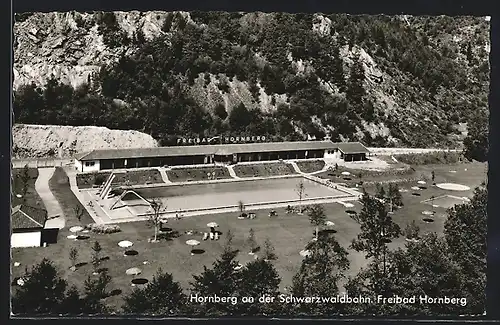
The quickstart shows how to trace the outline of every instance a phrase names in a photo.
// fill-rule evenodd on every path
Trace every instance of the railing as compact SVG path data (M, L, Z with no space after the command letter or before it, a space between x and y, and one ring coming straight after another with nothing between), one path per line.
M61 167L73 164L73 159L45 159L39 158L41 159L11 159L13 169L14 168L22 168L26 165L31 168Z

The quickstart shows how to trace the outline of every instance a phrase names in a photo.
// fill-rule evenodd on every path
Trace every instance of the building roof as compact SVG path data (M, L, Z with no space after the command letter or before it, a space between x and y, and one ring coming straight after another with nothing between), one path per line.
M44 228L47 218L47 213L45 210L25 205L18 205L12 209L11 216L11 224L13 230L22 229L37 229Z
M158 157L183 156L192 156L216 154L217 155L228 155L240 153L269 152L276 152L299 150L323 150L340 148L345 153L357 153L370 152L360 143L336 143L329 141L299 141L297 142L280 142L258 143L226 144L209 145L177 146L149 148L116 149L102 150L94 150L90 152L82 153L74 157L78 160L83 161L106 159L147 158Z
M347 142L343 143L337 143L339 150L343 152L345 154L351 154L368 153L370 152L364 145L358 142Z

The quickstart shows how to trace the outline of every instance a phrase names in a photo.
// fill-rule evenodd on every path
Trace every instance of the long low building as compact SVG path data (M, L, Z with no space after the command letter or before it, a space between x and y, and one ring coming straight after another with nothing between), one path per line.
M103 170L186 165L222 163L231 164L241 162L282 160L291 159L304 159L335 158L347 161L360 161L365 160L370 151L362 144L358 142L343 143L336 143L329 141L301 141L297 142L280 142L208 145L160 147L150 148L124 149L96 150L80 154L75 157L75 169L79 172L93 172Z

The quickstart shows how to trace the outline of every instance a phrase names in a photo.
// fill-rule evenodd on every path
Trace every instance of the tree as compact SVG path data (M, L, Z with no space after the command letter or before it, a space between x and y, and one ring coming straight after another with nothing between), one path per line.
M389 200L390 207L390 211L392 211L394 206L398 208L403 206L402 196L399 187L396 183L390 183L387 195L387 197Z
M242 102L236 106L230 111L229 116L229 124L231 131L236 132L243 132L250 123L251 115L249 111L246 106Z
M487 219L488 191L486 187L481 186L475 189L473 197L469 203L456 206L448 210L448 217L445 223L445 228L444 233L452 258L460 267L464 284L464 290L467 297L468 307L471 313L481 314L484 310L485 306L486 267L487 243Z
M84 302L80 295L78 290L73 284L67 292L60 306L60 312L64 315L69 315L73 316L82 314L84 310Z
M411 223L408 223L403 232L405 235L407 239L415 239L415 240L419 239L419 235L420 229L416 223L414 219Z
M228 231L226 233L224 247L224 251L228 251L232 250L232 242L234 238L234 236L231 230L229 228Z
M257 248L257 244L255 238L255 236L253 228L250 228L249 233L248 239L247 240L247 244L250 249L250 253L253 253Z
M94 273L98 273L99 266L101 261L101 254L102 248L98 241L95 241L93 246L92 247L92 264L94 268Z
M112 280L111 276L108 274L107 270L103 270L99 275L100 276L96 279L89 276L84 283L85 297L84 296L85 309L87 313L106 313L108 310L107 306L101 300L109 296L108 287Z
M199 275L193 275L194 280L191 284L191 296L207 297L216 295L222 297L233 297L236 291L241 278L240 273L236 270L239 263L235 259L238 251L224 251L221 256L215 261L210 269L204 266L204 271ZM228 316L233 314L237 307L231 303L213 302L208 301L201 303L196 303L191 307L194 314L206 316Z
M377 193L376 194L376 198L381 199L379 200L385 201L387 198L387 194L383 185L380 184L376 184Z
M28 191L29 183L31 177L29 173L29 168L27 164L23 167L23 168L22 172L20 176L22 184L22 190L23 202L25 202L25 197Z
M103 270L99 275L100 276L96 279L89 276L84 285L85 289L86 296L98 299L102 299L108 296L107 286L111 283L112 279L110 275L108 274L107 270Z
M244 202L240 200L239 202L238 200L238 208L240 212L240 216L243 216L243 211L244 213L245 207Z
M299 204L301 207L301 214L302 212L302 200L305 192L305 188L303 180L301 180L297 185L296 191L299 197Z
M70 249L69 256L71 263L71 268L73 271L76 270L76 264L78 257L78 250L74 247L73 247Z
M347 258L348 253L337 241L334 236L328 235L321 235L317 241L311 242L306 248L312 253L303 259L302 263L298 272L293 276L293 283L290 291L294 296L309 297L313 296L322 297L335 297L339 292L338 282L344 278L344 274L349 268L349 261ZM300 303L292 307L291 311L300 315L314 316L319 315L332 315L342 311L342 306L335 304L318 304Z
M322 205L316 204L311 207L308 214L310 221L313 226L315 226L315 237L318 241L319 226L324 225L324 224L326 220L326 216L324 211L324 207Z
M64 294L68 283L63 279L59 277L58 273L52 262L44 258L41 262L33 267L31 271L27 271L23 277L25 280L24 285L18 288L13 295L12 300L12 313L19 315L27 314L38 315L53 315L58 313L59 307L64 299Z
M464 155L467 159L472 160L476 160L482 162L487 161L489 148L488 139L489 132L488 128L489 124L488 116L488 112L483 109L475 111L475 113L469 121L468 126L468 132L466 137L463 142L464 144Z
M187 298L183 293L181 285L177 282L173 280L172 274L165 272L164 273L160 268L153 277L152 281L148 283L146 287L134 290L132 293L124 298L125 302L124 306L122 308L125 313L131 314L165 316L179 315L183 311L186 304Z
M162 215L166 210L166 208L162 200L158 198L154 198L148 201L154 213L150 214L149 213L149 218L148 220L150 224L154 229L154 235L153 242L157 242L157 234L162 222Z
M277 259L277 255L275 253L275 249L272 244L269 238L266 238L264 243L264 247L263 258L270 261L272 260L276 260Z
M444 239L439 237L433 232L421 238L419 242L408 242L405 249L400 248L395 251L388 253L387 258L386 277L380 278L380 260L374 259L353 278L350 278L346 286L347 293L352 296L373 296L382 295L386 297L400 296L409 297L416 296L418 301L419 297L462 297L460 275L458 267L450 258L449 251ZM458 314L466 313L465 308L459 304L380 304L372 301L372 304L349 304L349 313L356 314L383 315L432 316Z
M84 208L80 205L78 204L73 207L73 211L78 221L81 222L81 220L85 212Z
M392 219L386 208L385 204L381 202L378 199L371 197L365 190L361 199L363 207L360 213L352 218L360 224L361 231L352 242L351 248L359 252L361 251L365 252L365 258L369 259L374 257L377 268L380 261L382 261L382 273L377 269L377 282L382 285L386 275L386 263L387 243L391 240L398 237L400 233L400 228Z
M239 303L237 314L240 315L249 315L253 316L260 315L269 316L279 312L278 308L279 306L277 299L279 292L279 285L281 281L279 274L273 265L269 262L260 258L246 264L244 268L241 271L241 280L238 284L237 291L237 295L240 299L244 297L252 297L255 299L255 303ZM269 303L263 303L258 300L261 296L270 297L274 297L276 301Z
M363 65L360 59L359 55L356 55L351 66L350 70L350 74L347 85L347 90L346 94L349 101L356 105L360 105L365 94L364 84L365 78L365 73Z
M220 104L219 104L215 107L214 111L215 115L221 119L221 120L225 120L228 115L228 114L224 105Z

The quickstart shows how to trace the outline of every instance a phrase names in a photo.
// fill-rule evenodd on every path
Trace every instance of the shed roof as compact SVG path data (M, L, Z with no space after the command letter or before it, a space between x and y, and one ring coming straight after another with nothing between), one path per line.
M360 143L356 143L359 145L347 146L354 143L336 143L329 141L299 141L297 142L281 142L259 143L227 144L208 145L178 146L147 148L114 149L102 150L92 150L94 151L79 154L75 157L77 160L84 161L106 159L147 158L160 157L185 156L192 156L216 154L217 155L228 155L240 153L271 152L278 152L300 150L323 150L339 148L345 153L359 152L370 152Z
M339 150L343 152L345 154L351 154L368 153L370 152L364 145L358 142L347 142L343 143L337 143Z
M44 228L47 218L47 213L45 210L25 205L18 205L12 209L11 216L11 224L13 230L24 229L39 229Z

